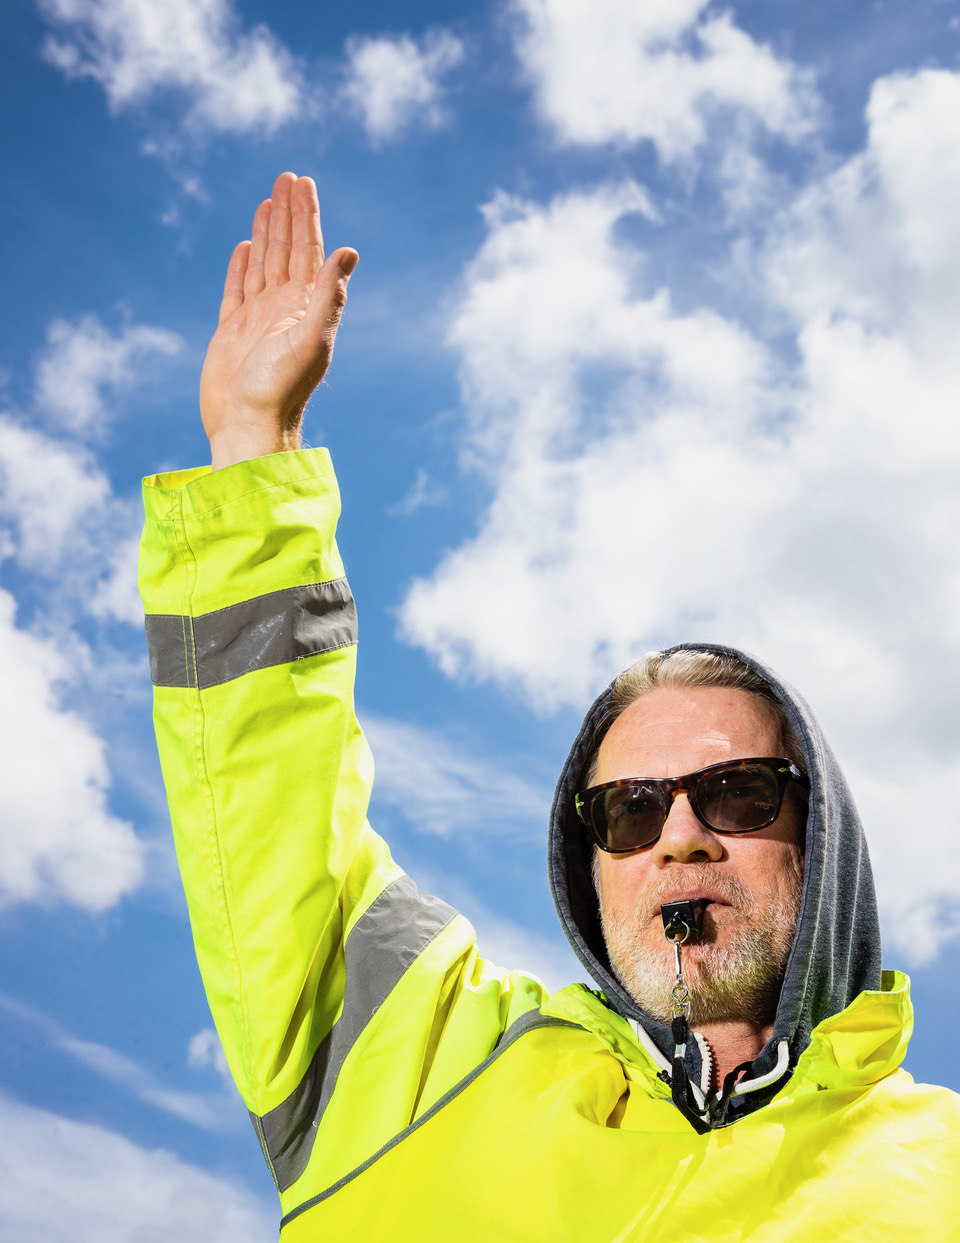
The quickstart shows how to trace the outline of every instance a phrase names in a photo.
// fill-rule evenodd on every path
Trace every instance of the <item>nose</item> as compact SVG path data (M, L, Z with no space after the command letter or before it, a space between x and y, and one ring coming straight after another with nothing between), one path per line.
M660 837L652 849L652 863L661 867L673 862L719 861L723 856L724 848L720 839L697 818L685 793L679 793L673 798L671 808Z

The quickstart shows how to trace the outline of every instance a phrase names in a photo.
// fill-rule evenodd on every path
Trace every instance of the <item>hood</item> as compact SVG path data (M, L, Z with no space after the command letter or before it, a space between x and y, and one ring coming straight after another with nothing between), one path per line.
M730 647L689 642L667 651L695 650L735 656L762 676L782 705L802 745L810 781L803 889L798 924L780 995L773 1033L743 1080L771 1080L771 1090L743 1097L742 1110L759 1106L781 1085L785 1051L788 1047L790 1069L809 1044L811 1031L822 1021L846 1008L861 991L881 987L881 944L873 878L861 822L843 774L806 701L761 661ZM561 773L552 807L548 859L551 888L559 918L572 948L604 994L608 1005L646 1033L668 1061L674 1046L668 1026L645 1016L612 972L602 934L597 896L591 878L592 844L575 812L574 800L584 761L610 697L609 687L591 705ZM699 1042L688 1042L687 1069L692 1080L700 1082L703 1070Z

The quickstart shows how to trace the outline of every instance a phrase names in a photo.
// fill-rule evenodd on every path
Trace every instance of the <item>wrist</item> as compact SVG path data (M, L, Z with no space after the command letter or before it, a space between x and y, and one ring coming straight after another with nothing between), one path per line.
M299 428L265 427L241 424L223 428L209 436L212 469L215 471L242 461L287 451L295 451L301 447L301 438Z

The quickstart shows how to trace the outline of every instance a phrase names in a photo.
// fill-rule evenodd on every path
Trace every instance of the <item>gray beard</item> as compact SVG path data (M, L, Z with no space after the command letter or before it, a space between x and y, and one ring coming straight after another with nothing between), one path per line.
M684 864L683 885L686 889L702 887L718 891L740 916L735 937L725 936L723 945L715 941L716 927L707 909L701 941L683 951L683 975L690 992L690 1025L736 1020L765 1024L773 1020L796 927L802 891L802 866L795 869L780 888L754 894L738 879L706 862ZM660 893L644 893L644 911L609 910L604 904L595 855L593 869L594 886L600 898L601 923L613 971L641 1009L653 1019L669 1024L672 1004L671 990L676 982L675 953L657 925L651 925L649 915L677 886L675 873L663 879Z

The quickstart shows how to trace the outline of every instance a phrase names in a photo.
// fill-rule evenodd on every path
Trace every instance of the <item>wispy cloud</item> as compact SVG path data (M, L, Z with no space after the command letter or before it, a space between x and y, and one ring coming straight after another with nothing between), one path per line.
M290 51L262 23L245 30L229 0L37 0L42 13L53 28L44 45L45 57L70 77L89 77L101 84L113 112L139 106L160 95L179 97L186 105L185 124L195 132L270 133L299 114L305 105L306 95L300 64Z
M209 1027L198 1031L188 1042L187 1064L192 1067L213 1070L228 1084L232 1085L233 1081L229 1069L218 1035L213 1028Z
M5 1243L39 1243L60 1238L75 1243L128 1243L132 1239L176 1239L178 1243L259 1243L276 1236L276 1211L236 1181L211 1174L161 1149L148 1150L104 1127L83 1123L0 1096L0 1211Z
M437 893L470 921L476 932L479 952L488 961L501 969L536 975L552 992L585 978L585 970L568 945L558 923L549 936L491 910L459 877L419 868L416 877L417 883L430 892Z
M416 474L415 480L407 494L396 504L392 506L388 512L401 516L407 516L422 508L444 503L448 498L447 490L439 485L432 482L424 469L419 469Z
M596 0L588 6L564 0L513 0L517 53L534 93L537 110L561 142L575 144L630 144L650 140L664 161L673 162L690 157L706 140L711 119L730 114L791 141L809 132L818 111L810 77L736 26L728 13L708 14L708 0L674 0L667 4L639 3L634 0Z
M766 655L808 694L864 790L887 932L899 952L918 961L956 933L960 888L960 821L941 802L907 812L917 788L943 790L960 781L960 669L956 657L959 427L956 415L960 224L954 208L960 186L960 76L942 70L881 79L870 96L866 148L813 182L781 213L749 221L752 232L734 239L737 281L748 281L765 299L755 329L649 282L650 258L619 227L643 202L630 183L560 196L547 205L498 199L488 211L489 236L469 270L449 339L459 353L468 429L464 460L485 472L494 492L478 531L412 588L402 609L405 634L431 651L446 671L518 687L544 707L585 702L616 668L647 648L686 638L720 638ZM938 866L901 849L904 820L918 817ZM793 332L793 357L765 339L768 317ZM921 930L908 917L920 901L939 914Z
M229 1077L225 1075L226 1091L199 1093L171 1088L135 1060L102 1043L81 1039L68 1032L42 1012L0 992L0 1008L27 1026L51 1048L64 1054L105 1081L136 1099L159 1109L196 1127L213 1132L233 1131L244 1118L244 1110L238 1107L239 1098ZM193 1038L187 1051L187 1065L210 1066L219 1071L209 1037L203 1032ZM198 1057L198 1039L202 1042L206 1058Z
M550 792L527 779L507 771L491 758L476 754L438 733L409 723L364 712L361 719L376 758L376 800L398 811L414 831L448 837L467 831L475 834L522 833L543 837L550 803Z
M371 143L375 146L395 137L402 131L416 125L434 128L444 122L442 78L464 58L462 42L448 30L440 28L428 31L419 41L406 34L397 36L353 37L345 44L346 77L342 90L344 100L361 122Z

